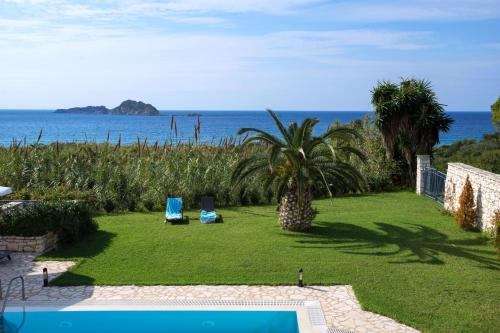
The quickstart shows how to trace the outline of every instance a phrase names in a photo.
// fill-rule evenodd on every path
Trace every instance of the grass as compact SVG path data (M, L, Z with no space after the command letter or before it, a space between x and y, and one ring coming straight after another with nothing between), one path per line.
M277 213L274 206L245 207L220 210L224 217L224 224L202 225L195 219L197 212L188 212L192 222L187 225L166 225L162 223L163 213L134 213L98 217L100 231L72 247L47 254L40 259L77 260L78 265L51 283L59 286L87 284L105 285L206 284L244 284L291 285L296 283L298 269L303 266L306 284L351 284L365 309L391 317L425 332L493 332L500 327L500 263L489 240L481 234L462 231L453 223L453 218L441 212L438 204L430 199L407 192L394 192L314 201L319 213L309 233L295 233L282 231L277 224Z

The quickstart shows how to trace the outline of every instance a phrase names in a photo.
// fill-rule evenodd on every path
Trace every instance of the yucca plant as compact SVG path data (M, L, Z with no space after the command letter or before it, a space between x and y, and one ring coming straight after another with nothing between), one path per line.
M398 152L406 163L408 167L408 180L411 185L415 186L416 164L416 154L430 154L433 148L439 141L439 133L448 131L453 122L452 118L445 113L443 104L439 103L430 81L426 80L410 78L403 78L398 85L389 81L381 81L371 90L372 96L371 102L375 109L375 123L381 133L386 150L386 156L388 160L392 160Z
M234 169L231 179L233 185L238 187L243 183L261 183L264 189L270 189L276 194L280 209L279 222L283 229L295 231L302 231L310 228L314 215L312 204L313 193L325 192L332 196L332 188L340 188L352 191L356 191L362 187L363 181L361 174L351 165L342 160L340 156L344 153L354 154L363 159L362 153L348 144L351 138L356 136L356 132L353 128L341 127L330 128L324 133L318 136L313 135L313 130L319 121L314 118L307 118L299 125L293 121L287 129L272 110L268 110L280 133L280 137L256 128L241 128L238 135L249 133L253 134L243 141L242 146L262 145L265 149L240 161Z

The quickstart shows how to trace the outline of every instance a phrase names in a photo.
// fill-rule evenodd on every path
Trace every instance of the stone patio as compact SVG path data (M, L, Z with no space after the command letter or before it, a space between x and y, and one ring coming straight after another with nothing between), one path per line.
M419 332L414 329L383 316L362 310L351 286L310 286L303 288L292 286L207 286L203 285L187 286L89 286L67 287L42 287L42 270L45 266L49 272L49 279L54 278L65 271L75 263L69 262L57 262L53 261L39 262L34 261L36 254L32 253L14 253L11 261L0 261L0 279L2 283L3 294L5 294L6 285L11 278L20 275L25 276L26 288L26 295L30 301L52 301L76 303L91 300L206 300L301 300L320 301L328 327L347 330L358 333L370 332ZM21 294L19 283L15 283L13 298L20 299Z

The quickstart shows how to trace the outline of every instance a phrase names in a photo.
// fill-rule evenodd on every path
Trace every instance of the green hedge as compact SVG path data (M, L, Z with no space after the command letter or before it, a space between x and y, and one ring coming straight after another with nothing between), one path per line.
M50 232L57 233L60 243L70 243L79 240L85 235L97 231L97 224L92 218L91 212L86 204L81 202L65 201L58 201L56 202L41 202L33 204L21 209L13 209L6 213L0 213L0 235L10 235L30 237L31 236L40 236Z

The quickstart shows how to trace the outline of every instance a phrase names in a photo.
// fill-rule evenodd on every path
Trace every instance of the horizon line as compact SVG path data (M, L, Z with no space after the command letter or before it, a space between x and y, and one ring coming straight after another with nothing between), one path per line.
M163 112L265 112L269 109L262 109L258 110L254 109L158 109L158 111ZM302 110L294 109L296 110L278 109L270 109L276 112L354 112L365 113L369 112L371 113L376 112L373 110L329 110L325 109L309 110ZM22 108L18 109L12 108L0 108L0 112L5 111L54 111L58 109L45 109ZM445 112L485 112L489 113L492 111L486 110L481 110L478 109L474 110L445 110Z

